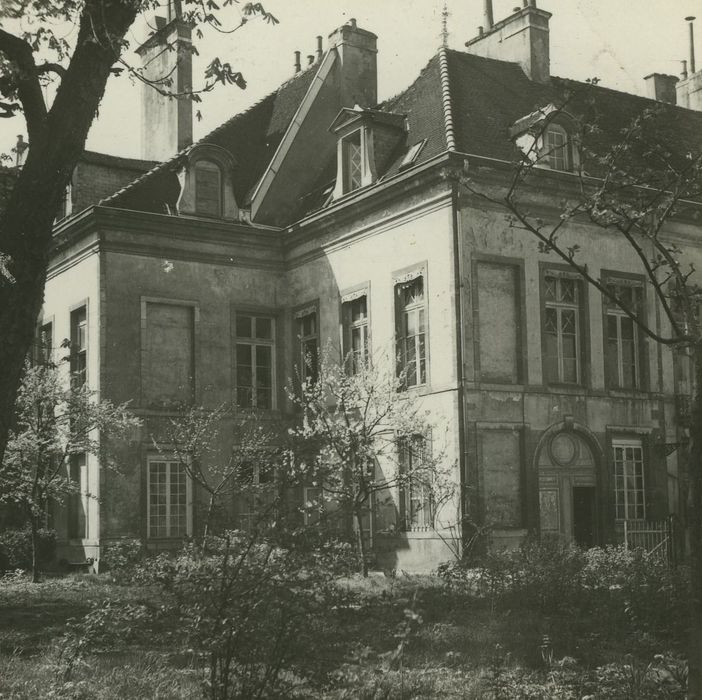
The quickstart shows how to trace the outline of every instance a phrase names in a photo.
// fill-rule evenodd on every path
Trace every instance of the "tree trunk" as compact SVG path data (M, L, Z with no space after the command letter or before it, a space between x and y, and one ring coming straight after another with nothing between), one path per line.
M0 218L0 253L8 257L7 268L13 280L0 277L0 423L0 463L4 454L24 362L32 344L36 321L42 305L48 263L51 254L53 221L77 160L83 152L87 135L100 103L111 68L123 49L122 39L136 17L139 4L130 0L86 0L82 13L75 50L48 115L37 103L23 104L30 142L28 156Z
M363 530L363 514L361 506L356 505L354 508L354 517L356 521L359 559L362 575L364 578L368 577L368 568L366 546Z
M695 382L691 421L691 446L688 467L688 509L687 516L690 553L691 583L689 619L688 661L689 667L688 688L687 699L702 700L702 342L698 342L692 350Z
M31 533L32 555L32 582L36 583L40 582L40 575L38 557L38 528L36 515L32 512L31 519Z

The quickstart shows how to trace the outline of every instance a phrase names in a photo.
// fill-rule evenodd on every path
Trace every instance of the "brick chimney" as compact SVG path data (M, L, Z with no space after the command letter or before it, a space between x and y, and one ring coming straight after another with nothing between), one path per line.
M177 0L172 11L169 4L169 21L156 16L157 31L135 52L141 57L144 78L157 82L168 76L173 82L169 85L160 85L162 89L177 94L186 92L192 88L191 26L180 17ZM192 102L187 96L180 98L164 96L148 84L144 84L142 90L142 158L149 160L163 161L193 142Z
M646 97L671 104L676 104L676 84L679 80L677 76L657 73L652 73L644 78L646 89Z
M352 107L357 104L363 107L372 107L377 105L377 36L371 32L358 28L355 19L351 19L348 23L343 25L329 35L329 46L330 50L335 48L339 54L341 66L340 77L340 93L342 106Z
M490 25L492 18L492 0L486 0L485 4L486 8L485 13L487 27L479 27L479 35L465 43L470 53L488 58L519 63L527 76L535 82L546 83L550 80L550 56L549 27L550 13L536 7L536 0L523 0L523 7L515 9L514 13L505 19Z

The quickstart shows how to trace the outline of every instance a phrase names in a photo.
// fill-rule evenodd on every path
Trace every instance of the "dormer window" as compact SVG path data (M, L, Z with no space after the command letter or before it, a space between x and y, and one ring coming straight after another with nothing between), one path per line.
M578 155L572 130L573 117L552 104L516 121L510 129L510 134L525 159L535 166L560 171L573 172L578 164Z
M200 160L195 165L195 212L202 215L220 217L222 214L222 208L221 204L222 196L222 177L220 168L215 162L204 160Z
M571 153L571 148L568 135L565 129L558 124L552 123L547 126L543 136L543 145L541 153L541 157L544 161L539 163L545 165L554 170L567 171L572 171L573 167Z
M342 150L344 181L344 193L351 192L359 188L363 185L363 156L362 147L361 130L357 130L351 134L342 141Z
M405 133L405 116L362 108L358 105L353 108L343 108L331 124L330 131L337 136L337 176L331 199L337 199L375 183L388 164Z

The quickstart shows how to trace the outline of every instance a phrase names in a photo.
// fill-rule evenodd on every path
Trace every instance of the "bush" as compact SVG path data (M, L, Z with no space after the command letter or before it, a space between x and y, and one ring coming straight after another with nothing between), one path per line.
M10 529L0 532L0 572L11 571L18 569L29 571L32 567L32 535L30 525L23 528ZM38 532L38 549L37 554L40 567L44 567L54 561L56 548L56 534L54 530L41 528Z
M100 558L100 570L109 572L115 574L125 574L144 558L146 552L141 540L132 538L125 538L108 543L103 547Z

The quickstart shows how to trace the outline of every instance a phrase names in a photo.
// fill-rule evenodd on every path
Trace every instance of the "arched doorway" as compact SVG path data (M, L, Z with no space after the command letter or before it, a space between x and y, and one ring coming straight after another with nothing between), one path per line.
M558 535L567 541L588 547L598 544L597 458L593 452L598 446L594 437L570 424L563 423L546 431L538 445L536 459L538 470L540 532L544 535Z

